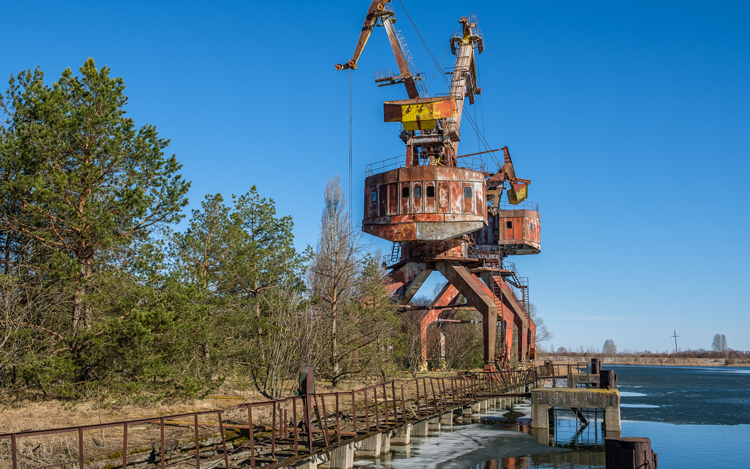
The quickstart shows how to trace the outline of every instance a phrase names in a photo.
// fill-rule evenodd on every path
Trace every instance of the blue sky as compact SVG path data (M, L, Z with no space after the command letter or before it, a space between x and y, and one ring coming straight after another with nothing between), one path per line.
M491 147L509 146L519 176L532 179L530 199L541 204L542 254L513 259L531 283L531 298L553 333L555 346L598 348L611 337L621 349L673 349L672 330L677 329L680 348L710 348L713 333L725 333L731 348L750 350L750 307L745 296L750 278L749 218L750 204L750 4L744 2L493 2L406 1L405 5L435 57L440 60L460 17L476 11L485 39L485 52L478 58L482 106L466 110L476 116ZM275 199L279 213L294 216L298 246L316 243L324 184L333 173L348 174L348 72L335 72L334 65L351 57L369 0L339 2L74 2L14 2L4 5L0 58L0 78L39 66L52 82L67 66L77 70L89 56L126 80L129 113L138 124L153 123L184 165L183 176L192 181L191 208L208 193L242 194L255 184L262 195ZM354 195L355 219L361 218L364 165L405 153L395 124L382 123L382 101L407 98L402 87L375 88L371 72L397 68L383 30L376 29L353 75ZM436 69L396 0L397 28L402 30L419 70L431 79ZM475 132L464 124L460 154L480 150ZM448 91L438 77L429 88L432 94ZM448 52L441 67L452 67L453 56ZM391 248L372 239L376 247Z

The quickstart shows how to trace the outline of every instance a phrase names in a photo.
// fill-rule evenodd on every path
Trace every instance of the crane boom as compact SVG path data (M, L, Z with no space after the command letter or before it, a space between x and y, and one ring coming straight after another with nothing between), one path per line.
M373 0L368 10L352 59L345 63L336 65L337 70L356 69L358 61L374 27L384 26L399 69L399 75L376 77L376 83L380 86L404 83L409 99L384 102L384 121L389 122L400 122L404 126L400 137L406 145L406 166L416 166L423 164L452 167L458 167L458 147L460 140L460 128L466 98L473 105L476 97L482 90L478 85L475 55L475 50L481 54L484 49L482 34L478 28L476 15L465 16L460 19L460 32L450 39L451 51L457 58L451 74L450 90L448 96L429 98L425 91L421 97L416 84L419 76L404 51L402 40L394 28L395 17L390 0ZM507 194L510 204L517 204L526 199L528 180L516 178L512 162L507 147L503 147L504 163L495 174L488 173L488 189L492 190L498 200L504 189L504 182L508 181L510 185Z
M398 77L393 77L388 80L393 84L403 82L405 86L410 99L415 99L420 97L415 81L417 75L416 71L412 71L405 56L393 25L394 19L394 11L386 7L392 0L373 0L368 10L352 59L345 63L336 65L336 70L356 69L358 61L373 29L377 25L379 20L385 28L392 49L397 62L400 73Z

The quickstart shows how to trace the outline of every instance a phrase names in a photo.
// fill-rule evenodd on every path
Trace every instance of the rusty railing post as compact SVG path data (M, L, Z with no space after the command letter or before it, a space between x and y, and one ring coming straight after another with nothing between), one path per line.
M450 379L451 385L451 398L452 396L453 407L456 407L456 401L455 382L455 377L451 377L451 381Z
M385 384L386 383L382 383L383 392L384 404L385 424L386 428L389 424L389 412L387 394L387 390Z
M374 387L373 388L374 394L374 398L376 417L376 429L380 429L380 424L379 408L377 396L377 386L376 386Z
M445 378L441 378L442 392L442 409L444 412L448 405L448 399L447 388L445 382Z
M11 451L12 465L12 469L17 469L17 448L16 437L15 433L11 435Z
M298 437L297 414L297 398L292 396L292 403L293 411L292 409L293 427L294 451L296 457L299 453L298 448Z
M416 396L417 412L418 418L421 418L421 405L420 401L419 384L419 380L415 378L416 390Z
M435 391L434 384L434 379L430 377L431 391L432 389L433 398L435 413L439 413L438 403L437 398Z
M251 467L255 468L255 457L254 436L254 432L252 416L252 408L250 404L247 405L248 420L248 424L250 448L250 453Z
M314 397L315 407L316 411L316 415L318 419L319 425L324 438L325 445L327 448L330 444L327 424L327 420L325 426L325 430L323 427L323 421L320 414L320 406L318 406L317 397L317 393ZM321 395L324 417L325 415L325 396Z
M365 433L369 433L371 428L370 424L369 411L368 394L366 388L365 389L364 393L365 411L365 416L366 420L367 432Z
M393 396L393 422L394 424L398 424L398 405L396 402L396 381L392 380L391 381L391 393Z
M198 418L198 414L194 414L194 422L195 428L194 432L195 438L196 460L196 469L200 469L200 460L199 435ZM123 469L127 469L124 466Z
M222 411L217 412L218 417L221 436L221 439L224 457L225 463L225 469L229 469L228 457L228 453L226 445L226 441L223 422L222 415ZM272 456L273 454L273 449L272 450ZM272 447L273 448L273 444Z
M272 401L272 415L271 438L271 454L273 458L275 451L276 422L276 401Z
M127 456L128 440L127 436L128 426L127 422L124 422L123 427L123 440L122 463L122 467L123 469L127 469Z
M323 430L326 435L329 435L329 429L328 416L326 408L325 399L325 394L321 394L321 401L323 414L322 425L324 422L325 428L324 430Z
M312 415L312 412L310 399L311 395L306 395L303 399L306 423L308 435L309 454L313 454L314 451L313 446Z
M164 419L162 416L160 419L160 465L161 469L165 469L165 436Z
M406 411L405 406L404 390L404 386L402 382L401 387L401 392L402 412L404 421L408 420Z
M341 443L341 439L340 420L339 415L340 411L339 392L335 393L336 410L335 417L336 427L337 439L338 443Z
M351 390L351 396L352 416L353 428L354 436L356 439L357 435L357 420L356 413L355 396L355 392Z
M80 469L84 469L84 459L83 438L83 431L81 427L78 427L79 452L78 458L79 462L79 467Z

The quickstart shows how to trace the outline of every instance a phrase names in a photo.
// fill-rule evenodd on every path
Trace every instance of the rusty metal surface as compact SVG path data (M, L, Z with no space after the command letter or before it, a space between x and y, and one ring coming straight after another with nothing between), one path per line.
M436 262L436 269L448 280L450 284L455 285L461 295L466 299L468 304L475 307L483 315L484 363L492 363L495 359L494 355L496 335L497 306L493 299L492 292L488 292L482 281L462 265L453 265L447 261Z
M435 322L443 310L443 307L456 303L460 296L457 288L448 283L443 288L436 298L431 302L430 309L420 322L421 352L422 361L426 363L427 357L427 329L429 325Z
M397 242L422 240L439 241L454 238L484 228L486 217L484 186L484 177L482 173L465 169L428 166L411 166L368 177L365 184L365 199L363 231L390 241Z

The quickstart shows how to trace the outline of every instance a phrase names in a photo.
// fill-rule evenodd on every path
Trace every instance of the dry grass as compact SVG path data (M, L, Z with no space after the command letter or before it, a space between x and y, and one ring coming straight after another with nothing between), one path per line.
M53 400L22 400L6 395L0 401L0 433L15 433L49 429L94 425L224 409L229 409L222 414L225 423L247 424L246 409L229 410L241 403L267 401L261 394L248 388L246 380L230 380L209 398L184 401L166 401L150 404L108 403L91 400L72 403ZM23 465L37 466L76 460L78 452L78 431L68 433L18 438L19 456ZM123 438L123 428L119 426L110 428L84 431L84 454L88 457L99 455L110 457L119 457ZM159 424L140 424L128 427L129 451L150 451L153 443L159 440ZM334 389L329 382L318 379L316 383L316 393L346 392L381 383L378 379L356 378L341 383ZM168 440L193 438L190 426L170 424L165 435ZM202 435L215 434L219 419L214 415L200 417ZM270 406L253 409L253 421L257 424L271 424ZM10 462L9 440L0 440L0 468L8 467ZM455 373L443 372L419 373L418 378L426 377L431 378L455 376ZM417 393L413 384L406 384L403 391L406 396L413 396ZM390 377L410 380L412 375ZM331 411L335 408L332 399L327 402ZM358 408L363 398L361 394L357 396ZM340 405L350 405L350 401L345 398ZM388 385L387 390L390 398L393 389ZM397 393L400 398L400 385L396 385ZM382 403L382 395L379 391L379 399ZM178 421L189 419L181 417Z
M10 433L117 422L188 413L231 408L240 403L264 401L268 400L255 390L248 389L247 383L238 383L236 379L229 381L208 398L185 401L175 401L167 400L160 403L146 404L138 404L102 403L94 400L71 403L54 400L18 400L11 396L4 396L0 401L0 433ZM337 392L347 392L380 383L379 379L355 378L341 383L337 388L332 388L330 382L316 379L316 389L318 393ZM417 374L419 378L426 377L440 377L455 376L450 372L430 372ZM392 377L396 379L412 379L411 375Z

